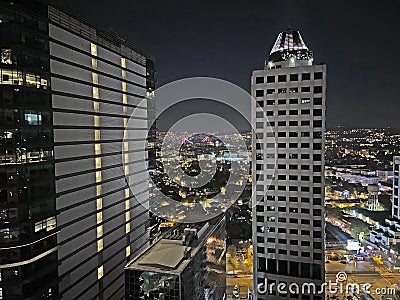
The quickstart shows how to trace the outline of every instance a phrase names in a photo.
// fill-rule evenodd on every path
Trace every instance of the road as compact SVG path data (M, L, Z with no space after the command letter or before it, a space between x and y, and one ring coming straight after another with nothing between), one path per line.
M248 293L248 289L253 289L253 276L251 275L227 275L226 282L227 289L226 293L227 295L227 299L233 299L232 294L233 296L233 289L235 285L238 285L239 289L239 293L240 299L247 299Z

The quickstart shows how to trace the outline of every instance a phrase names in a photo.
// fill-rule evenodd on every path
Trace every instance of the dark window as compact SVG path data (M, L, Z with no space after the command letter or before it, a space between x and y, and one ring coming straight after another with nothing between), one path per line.
M289 121L289 126L298 126L298 121Z
M322 110L320 109L314 109L313 112L314 116L322 116Z
M309 126L310 125L310 121L308 120L303 120L305 121L301 121L301 126Z
M321 139L322 137L322 132L314 132L313 134L313 138L316 139Z
M310 113L310 109L302 109L301 112L302 115L309 115Z
M278 99L278 104L286 104L286 99L280 99L279 101Z
M256 84L259 84L264 83L264 77L256 77Z
M302 80L310 80L310 73L303 73L302 76Z
M301 92L310 92L310 87L308 86L306 87L301 87Z
M289 115L298 115L298 111L296 110L290 110L289 113Z
M264 107L264 101L257 101L257 105L260 107ZM261 115L261 117L262 117L262 116Z
M289 104L298 104L298 99L289 99Z
M318 97L316 98L314 98L314 105L322 105L322 98Z
M322 86L315 86L314 89L314 93L322 93Z
M275 91L275 89L267 89L267 94L273 94Z
M298 74L290 74L290 81L298 81Z
M321 209L314 209L313 211L313 215L316 216L321 216L322 212L321 213Z
M263 97L264 95L264 90L256 90L256 97Z
M313 122L314 127L322 127L322 120L317 120Z
M319 176L313 176L313 182L316 183L321 183L321 177Z
M301 148L309 148L310 147L309 143L301 143Z
M278 132L278 137L286 137L286 132Z
M275 76L267 76L267 83L271 83L275 82Z
M278 126L286 126L286 121L278 121Z
M321 150L322 148L322 144L320 143L314 143L313 145L313 149L316 150Z
M265 104L270 105L274 105L275 104L275 100L267 100L267 103Z
M286 75L278 75L278 82L286 82Z
M323 73L321 72L318 72L314 73L314 79L323 79Z
M322 193L321 188L322 187L313 187L313 193L316 194L321 194Z
M321 172L321 165L314 165L313 168L313 172Z

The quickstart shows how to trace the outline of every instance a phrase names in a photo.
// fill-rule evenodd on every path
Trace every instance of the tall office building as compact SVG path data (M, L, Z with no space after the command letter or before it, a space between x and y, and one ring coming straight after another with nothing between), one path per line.
M313 65L313 55L304 42L298 31L288 30L279 34L263 70L254 70L252 76L252 94L256 101L252 108L252 121L257 135L253 140L253 171L256 180L253 180L254 199L253 220L254 265L256 299L323 299L323 295L311 295L314 293L302 293L301 288L304 283L313 283L319 287L324 281L324 156L326 65ZM300 287L300 293L290 293L288 286L292 283L292 292L296 286ZM270 137L275 137L275 143L266 142ZM257 293L257 284L265 284L261 287ZM282 294L277 289L280 283Z
M143 152L142 158L150 157L146 149L137 149L128 140L136 141L147 137L149 125L148 116L154 108L152 96L154 88L154 63L152 58L116 35L94 27L75 17L41 1L20 1L0 2L0 47L1 53L0 102L0 299L122 299L124 295L124 266L137 251L148 244L147 227L149 215L133 196L125 181L125 175L136 172L146 174L148 170L138 170L128 156L132 152ZM145 182L139 182L133 188L142 193L148 193ZM137 118L128 124L129 117L135 108ZM138 104L145 98L147 104Z
M399 191L399 183L400 163L400 156L394 156L393 161L393 186L392 207L392 217L398 220L400 220L400 212Z

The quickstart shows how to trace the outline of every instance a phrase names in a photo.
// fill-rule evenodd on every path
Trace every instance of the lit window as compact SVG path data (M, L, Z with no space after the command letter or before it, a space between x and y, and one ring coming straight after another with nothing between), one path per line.
M28 111L24 113L24 119L26 123L26 124L31 125L42 125L42 116L40 112Z
M4 64L12 64L12 50L10 49L1 49L1 63Z
M103 219L102 218L102 212L98 212L97 215L97 224L101 223Z
M103 234L103 225L102 227L101 225L97 227L97 237L101 237Z
M96 45L92 43L91 44L91 53L93 56L97 56L97 45Z
M127 246L126 249L126 257L129 257L131 252L130 246Z
M103 251L103 239L99 239L97 242L97 250L99 253L102 249Z
M99 267L98 270L98 279L101 279L103 277L104 273L104 269L103 265Z

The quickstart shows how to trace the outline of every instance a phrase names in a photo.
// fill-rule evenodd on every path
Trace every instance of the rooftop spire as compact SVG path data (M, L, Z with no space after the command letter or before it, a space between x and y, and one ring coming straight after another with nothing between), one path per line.
M279 34L271 50L268 60L268 62L274 63L279 62L286 61L290 59L299 60L312 60L313 56L312 53L306 45L299 31L293 31L290 27L287 30L280 33Z

